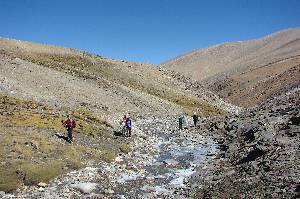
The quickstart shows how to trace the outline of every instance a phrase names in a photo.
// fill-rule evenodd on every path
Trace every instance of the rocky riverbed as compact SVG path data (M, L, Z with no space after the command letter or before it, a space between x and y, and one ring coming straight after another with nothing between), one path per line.
M195 175L197 168L209 159L214 157L217 150L216 144L210 136L204 136L199 133L199 129L192 126L189 120L184 130L180 131L177 129L176 116L167 116L163 118L147 115L149 116L137 117L134 128L134 135L130 138L132 151L127 154L119 154L113 163L101 163L94 167L89 167L60 176L53 180L48 184L41 184L37 187L24 187L12 195L6 195L2 194L2 198L152 198L163 197L174 198L177 196L183 197L187 196L184 190L190 189L185 183L191 176Z
M198 174L200 177L193 178L189 183L192 188L191 196L197 198L300 198L300 164L300 112L300 88L294 88L290 92L275 96L259 106L248 110L236 117L230 117L220 118L210 121L207 125L207 131L214 135L219 144L220 152L215 160L209 163L207 167L202 167Z

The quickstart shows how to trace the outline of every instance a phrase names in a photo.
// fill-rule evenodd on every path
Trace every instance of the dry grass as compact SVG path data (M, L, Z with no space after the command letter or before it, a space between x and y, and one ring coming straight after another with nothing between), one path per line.
M49 54L39 53L19 52L16 56L22 59L41 65L52 68L84 78L97 80L99 83L108 82L113 82L114 85L126 86L139 92L146 93L151 95L174 103L182 107L187 114L191 112L200 111L206 115L217 115L223 112L222 111L196 98L190 94L173 85L170 81L166 80L159 75L157 71L153 68L145 66L138 66L132 63L129 68L127 64L122 63L117 64L112 62L86 53L85 56L61 54Z
M77 137L93 135L88 139L98 143L97 147L92 147L88 145L81 145L80 143L72 144L68 144L54 136L55 132L63 132L65 131L61 124L61 119L65 118L63 112L29 101L25 101L12 97L4 96L0 96L0 160L1 164L0 171L0 190L10 192L14 190L21 184L30 185L34 185L40 182L46 182L56 176L68 171L80 168L88 164L92 159L94 162L105 161L113 161L116 153L121 152L119 143L111 141L109 146L96 139L101 137L103 139L111 134L106 130L110 126L108 122L96 117L85 110L70 110L76 118L78 123L78 128L76 128Z
M130 146L128 144L124 143L122 143L119 147L119 148L121 151L122 152L126 154L130 152L131 150Z
M0 161L2 162L2 166L0 170L1 179L0 186L0 190L6 191L11 191L17 188L22 182L26 185L34 185L40 182L46 182L52 178L67 171L80 168L84 166L84 160L80 158L84 152L78 147L51 140L48 135L43 133L37 129L29 129L17 127L5 127L1 126L1 140L0 145L2 149Z

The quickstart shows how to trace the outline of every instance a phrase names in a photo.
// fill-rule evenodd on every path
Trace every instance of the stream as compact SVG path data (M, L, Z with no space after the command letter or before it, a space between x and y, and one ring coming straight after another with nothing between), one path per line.
M127 198L155 198L161 196L175 197L180 195L179 189L185 189L185 181L197 173L197 170L205 160L217 152L217 145L209 138L201 136L198 129L192 126L189 120L184 130L180 131L170 125L177 121L174 119L169 119L168 121L159 119L152 119L151 122L142 120L143 121L136 121L137 125L141 125L142 131L153 134L157 137L157 141L154 145L150 146L157 149L158 153L154 155L154 159L149 163L144 164L143 172L133 172L129 174L124 174L119 177L117 181L119 185L116 192L119 195L125 196Z
M170 116L160 117L150 115L146 117L138 117L134 120L133 133L132 138L126 138L126 141L130 141L130 146L133 150L127 154L123 153L116 157L115 161L110 163L104 162L100 162L92 167L87 167L82 169L69 172L50 181L46 187L29 186L22 189L13 194L2 195L2 198L8 199L17 198L33 198L56 199L68 198L77 199L120 198L120 199L137 198L189 198L184 193L188 188L185 182L190 178L197 175L205 163L217 153L217 146L214 142L211 137L201 135L201 128L192 126L192 121L188 117L184 130L179 131L177 127L177 120L176 116Z

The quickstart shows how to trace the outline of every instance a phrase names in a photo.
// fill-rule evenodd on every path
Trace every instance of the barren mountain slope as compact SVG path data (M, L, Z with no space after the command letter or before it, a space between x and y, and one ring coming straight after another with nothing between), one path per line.
M150 65L130 62L111 60L77 50L36 44L14 40L0 39L1 61L1 88L2 92L8 93L39 101L57 106L68 106L79 107L92 110L100 115L105 115L114 117L127 111L135 112L146 111L144 112L167 111L180 111L181 106L187 111L191 111L197 107L205 113L210 114L213 108L206 103L193 96L179 87L177 82L170 79L162 75L158 69Z
M0 133L1 137L0 144L1 163L0 174L0 191L13 191L21 185L35 185L40 182L46 182L54 177L72 170L87 166L93 166L102 161L114 161L116 154L124 154L129 152L132 139L113 136L119 129L119 118L126 113L131 112L134 126L137 117L151 113L155 115L174 114L183 111L190 113L196 110L200 111L205 115L215 115L224 112L195 96L190 92L185 90L178 81L165 75L157 68L151 65L122 61L111 60L85 52L72 49L37 44L9 39L0 39ZM74 144L67 144L64 140L65 130L60 121L66 118L67 113L73 115L78 122L74 132L75 140ZM140 130L135 126L134 135Z
M238 105L249 106L262 102L266 98L286 86L298 84L299 74L296 73L299 71L299 65L297 65L300 53L300 28L294 29L289 29L275 33L261 39L239 42L234 42L213 46L209 48L196 50L162 64L162 67L182 73L202 82L209 89L223 97ZM277 85L281 83L281 86L277 86L270 88L270 92L265 92L266 89L260 89L256 92L256 87L261 87L262 83L267 81ZM249 99L244 100L244 96L249 96L253 94L253 90L255 95L260 96L248 104ZM288 79L287 77L291 75L291 71L296 71L291 80L280 83L281 79Z
M287 92L291 88L300 85L300 56L296 56L288 59L265 65L252 69L241 72L231 75L223 77L216 78L213 83L207 84L208 87L213 91L219 94L223 98L227 99L231 102L237 105L245 107L250 107L263 102L272 95L277 94L283 92Z

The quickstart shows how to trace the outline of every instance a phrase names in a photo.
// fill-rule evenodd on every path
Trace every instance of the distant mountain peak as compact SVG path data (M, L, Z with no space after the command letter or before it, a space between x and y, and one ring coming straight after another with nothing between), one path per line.
M251 88L255 87L259 81L267 81L267 78L274 80L273 85L277 81L283 81L284 78L280 78L275 81L274 76L290 74L287 71L291 69L297 61L295 60L300 54L300 28L289 28L269 35L261 38L246 41L230 42L219 44L203 49L198 49L184 54L166 62L161 64L161 67L172 70L200 81L213 91L217 93L221 96L232 100L232 102L245 106L249 104L242 103L238 98L242 96L234 93L239 93L242 89L246 90L249 89L247 92L251 93ZM297 78L295 80L282 82L280 86L269 93L265 91L263 92L268 96L289 85L294 84ZM240 77L247 73L249 77L244 77L247 81L252 82L252 84L245 82ZM268 70L262 70L260 74L254 72L259 68L267 68ZM286 63L281 66L278 63ZM257 94L266 95L259 92ZM244 95L248 94L243 91Z

